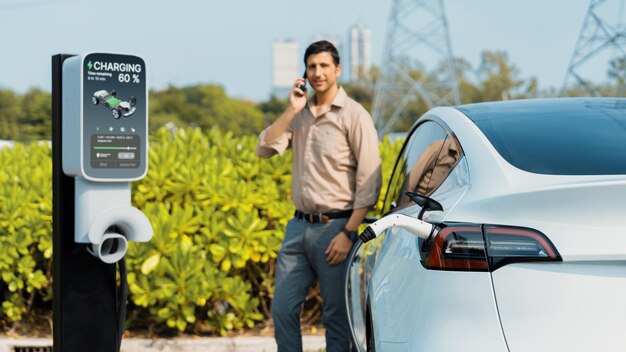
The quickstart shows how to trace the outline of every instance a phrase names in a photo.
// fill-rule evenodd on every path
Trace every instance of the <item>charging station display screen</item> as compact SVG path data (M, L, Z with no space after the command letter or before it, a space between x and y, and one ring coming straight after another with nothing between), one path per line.
M97 53L84 56L82 69L83 149L83 170L87 176L99 179L131 179L144 176L147 165L147 102L146 69L144 61L137 56Z

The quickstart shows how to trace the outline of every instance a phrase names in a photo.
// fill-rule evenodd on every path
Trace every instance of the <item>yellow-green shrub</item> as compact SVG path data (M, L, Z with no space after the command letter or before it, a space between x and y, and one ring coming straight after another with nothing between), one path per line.
M227 334L229 330L247 328L268 317L273 290L274 262L282 240L286 224L293 214L294 209L290 199L291 185L291 154L265 159L255 155L256 136L235 137L231 134L214 130L203 132L198 129L181 130L173 134L163 128L150 135L149 172L143 180L133 183L133 204L144 212L150 220L154 229L154 238L148 243L130 244L127 256L128 276L130 292L129 327L171 328L179 331ZM2 306L0 310L0 322L12 322L21 320L36 296L50 299L51 257L51 172L50 149L47 145L17 145L13 149L0 149L0 253ZM392 144L385 139L381 145L384 178L383 193L401 143Z
M134 186L133 202L147 214L155 231L153 240L149 243L132 245L128 254L130 292L133 304L149 310L156 323L162 322L181 331L216 331L224 335L230 329L250 327L265 317L259 310L259 296L270 297L271 277L259 278L256 273L274 259L280 246L286 221L293 209L289 202L290 176L289 160L260 159L255 154L256 136L234 138L231 134L217 131L181 130L173 135L165 129L160 129L151 137L150 167L146 178Z
M0 320L19 321L27 311L37 295L46 299L50 298L49 292L51 279L52 235L51 209L52 171L49 147L44 144L16 145L12 148L0 149L0 254L0 290L2 302L0 309Z

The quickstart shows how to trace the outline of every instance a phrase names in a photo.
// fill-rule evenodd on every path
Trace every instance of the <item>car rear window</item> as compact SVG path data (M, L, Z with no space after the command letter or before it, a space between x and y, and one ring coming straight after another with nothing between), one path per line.
M483 104L476 104L456 107L478 126L501 156L517 168L534 173L564 175L607 175L626 174L626 99L546 99Z

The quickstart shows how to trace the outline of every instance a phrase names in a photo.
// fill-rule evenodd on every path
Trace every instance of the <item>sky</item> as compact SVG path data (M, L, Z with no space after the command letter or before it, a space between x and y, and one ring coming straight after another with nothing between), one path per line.
M323 0L311 1L275 0L106 0L0 0L0 31L3 35L0 53L0 87L22 93L33 87L51 91L51 56L57 54L80 54L92 52L105 52L139 55L147 64L148 84L151 89L160 89L169 85L220 84L233 97L262 101L268 99L271 89L271 48L274 41L290 38L300 43L301 51L321 33L346 40L349 28L358 22L371 30L373 65L383 66L383 52L392 0ZM537 77L540 89L559 88L563 80L589 5L589 0L444 0L453 55L467 60L476 68L480 62L480 53L485 50L506 52L510 62L516 65L522 78ZM592 74L603 80L606 70L598 70Z

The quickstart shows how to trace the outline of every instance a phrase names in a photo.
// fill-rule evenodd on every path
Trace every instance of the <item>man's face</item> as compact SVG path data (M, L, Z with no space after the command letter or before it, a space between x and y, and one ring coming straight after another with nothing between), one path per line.
M332 56L329 52L322 52L310 55L307 59L307 79L315 91L319 93L323 93L336 86L337 79L341 73L341 65L335 65Z

